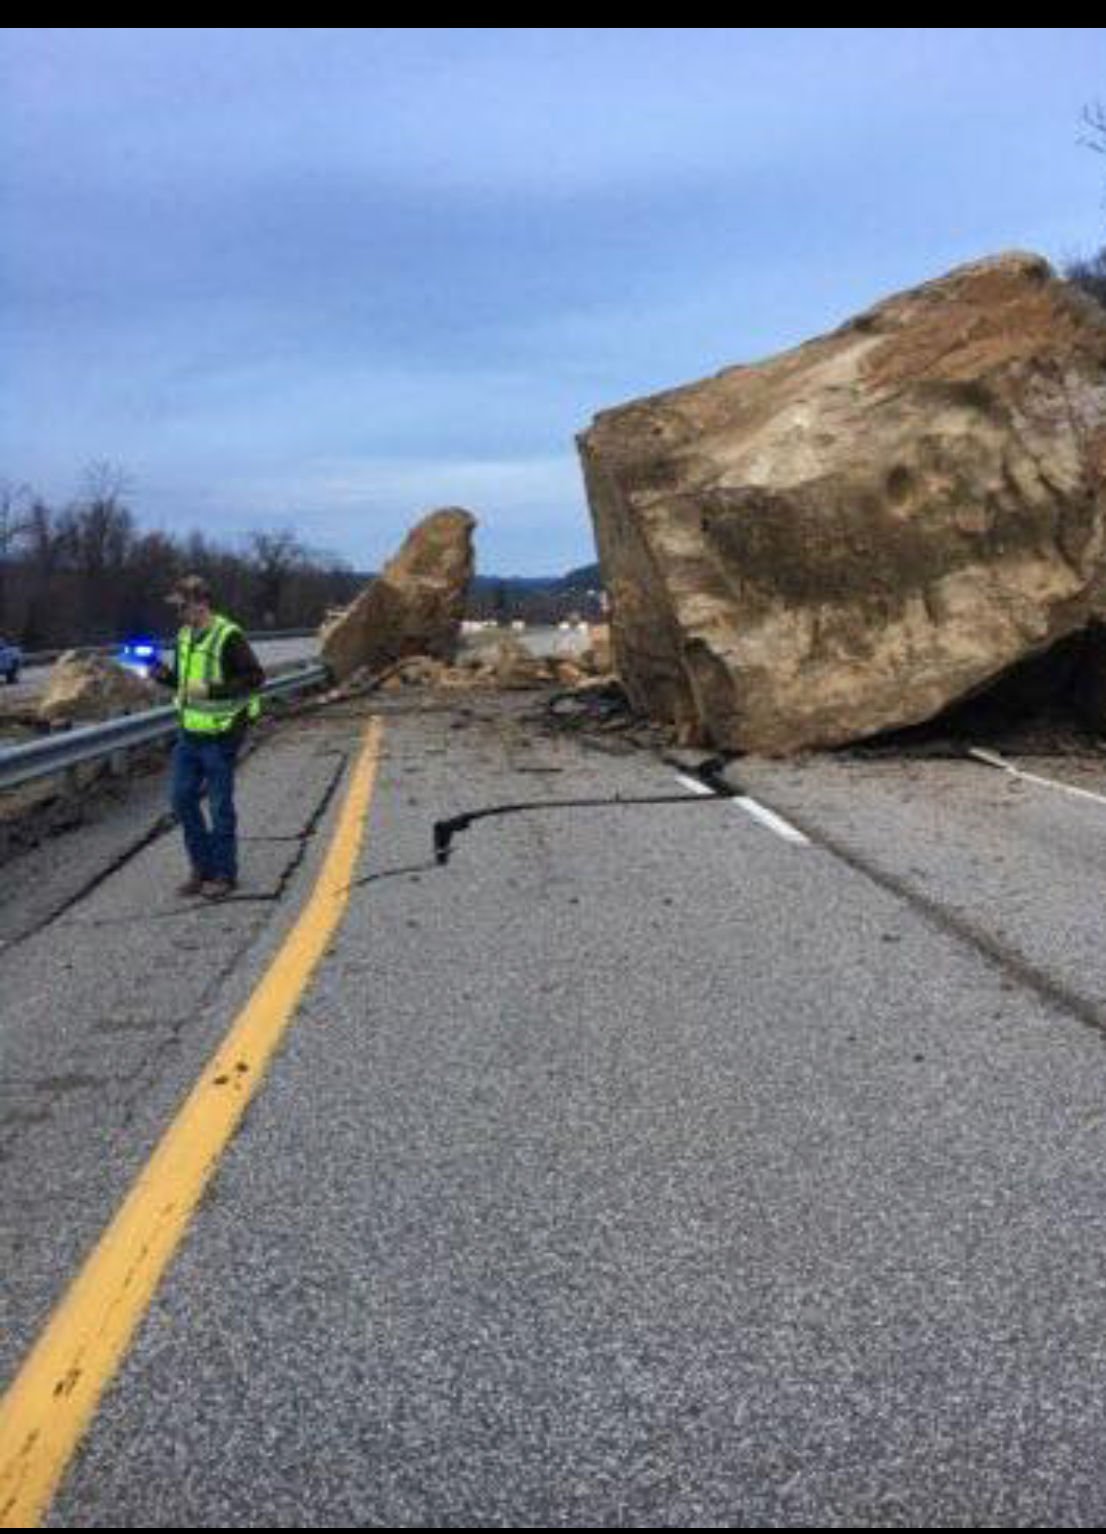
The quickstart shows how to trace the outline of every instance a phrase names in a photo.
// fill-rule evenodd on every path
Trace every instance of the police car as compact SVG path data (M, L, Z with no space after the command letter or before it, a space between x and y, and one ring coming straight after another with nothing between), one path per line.
M160 647L156 641L146 638L130 639L122 645L116 657L118 664L145 678L149 677L153 669L158 663L160 656Z

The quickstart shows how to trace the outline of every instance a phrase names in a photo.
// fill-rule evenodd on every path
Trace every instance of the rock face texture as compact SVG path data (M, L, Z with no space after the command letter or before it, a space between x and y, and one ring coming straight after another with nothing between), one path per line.
M152 707L164 701L155 685L106 657L94 655L82 656L73 650L60 656L51 669L45 693L38 709L39 717L53 724L74 721L93 722Z
M779 752L836 744L927 720L1102 613L1106 603L1106 311L1056 277L1040 257L1015 253L974 264L881 303L839 329L778 357L602 413L579 441L611 613L615 665L635 706L675 725L682 738L736 750Z
M399 552L347 608L326 623L320 632L321 655L339 682L361 668L379 670L407 656L424 655L451 661L457 646L467 589L475 569L472 538L477 521L470 512L457 508L447 508L430 513L409 534Z

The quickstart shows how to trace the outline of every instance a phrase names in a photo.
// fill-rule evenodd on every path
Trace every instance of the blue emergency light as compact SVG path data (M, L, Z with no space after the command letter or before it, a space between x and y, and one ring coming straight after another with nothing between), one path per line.
M159 647L156 642L148 639L127 640L120 648L118 659L121 665L145 675L157 662L159 655Z

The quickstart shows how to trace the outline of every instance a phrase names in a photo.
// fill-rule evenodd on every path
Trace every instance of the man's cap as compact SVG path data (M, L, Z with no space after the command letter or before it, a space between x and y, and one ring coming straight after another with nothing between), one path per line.
M167 594L166 599L171 604L181 606L191 603L210 603L212 596L211 586L204 577L193 574L182 577Z

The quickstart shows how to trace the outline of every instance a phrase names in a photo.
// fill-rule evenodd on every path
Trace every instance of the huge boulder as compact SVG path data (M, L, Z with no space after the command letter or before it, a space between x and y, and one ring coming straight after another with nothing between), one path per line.
M579 441L611 613L615 664L634 704L693 740L737 750L777 752L835 744L927 720L1087 623L1103 606L1106 535L1106 313L1033 255L1012 254L957 269L941 279L889 299L837 330L777 357L602 413Z
M38 707L39 718L53 725L74 722L101 721L112 717L153 707L161 700L154 684L108 658L100 655L82 655L74 650L62 654L51 668L44 695Z
M376 672L408 656L427 655L446 661L452 660L458 644L467 590L474 571L473 536L477 520L470 512L457 508L446 508L429 514L408 535L399 552L348 607L326 622L320 632L321 656L339 682L363 667Z

